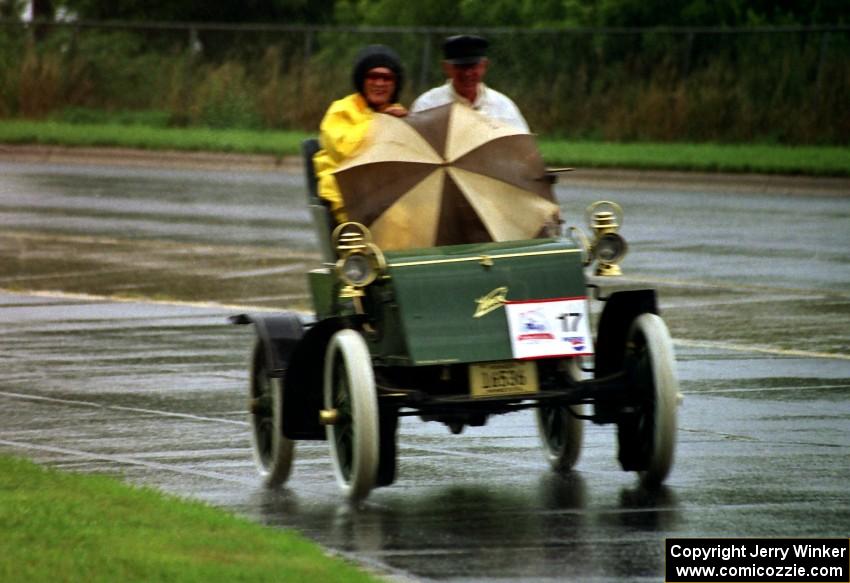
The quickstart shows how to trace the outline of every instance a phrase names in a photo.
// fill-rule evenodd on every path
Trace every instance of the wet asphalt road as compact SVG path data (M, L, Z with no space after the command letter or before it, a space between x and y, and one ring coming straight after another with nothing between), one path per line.
M0 164L0 320L0 450L72 470L104 472L225 507L268 524L294 527L323 544L392 573L418 579L461 580L661 581L664 538L683 536L848 536L850 529L850 251L850 196L783 196L724 188L694 192L670 188L563 187L558 190L566 218L577 217L591 200L613 197L627 209L623 232L632 247L620 286L651 285L660 289L662 310L674 336L683 394L676 467L663 490L646 492L615 463L615 435L611 427L589 426L577 472L565 479L551 475L542 457L532 416L524 412L492 419L488 425L453 436L442 426L405 418L400 426L399 479L393 487L376 491L361 508L351 508L338 496L325 443L299 443L294 474L286 490L265 492L254 477L244 411L250 329L225 324L238 302L265 309L303 303L304 290L298 274L316 258L298 176L281 173L240 173Z

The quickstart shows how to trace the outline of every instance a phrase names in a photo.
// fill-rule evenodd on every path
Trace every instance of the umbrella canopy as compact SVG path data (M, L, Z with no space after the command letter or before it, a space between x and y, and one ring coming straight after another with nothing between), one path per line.
M387 115L376 115L370 136L362 150L339 167L335 174L349 219L368 226L376 243L383 249L394 249L535 238L557 218L558 210L544 164L532 135L488 118L464 105L454 103L399 118Z

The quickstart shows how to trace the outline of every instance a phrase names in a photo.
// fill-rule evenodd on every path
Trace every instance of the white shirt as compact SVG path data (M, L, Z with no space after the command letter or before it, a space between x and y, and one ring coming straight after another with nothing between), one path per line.
M489 117L530 133L528 125L518 108L510 98L503 94L487 87L483 83L479 84L475 101L471 102L461 95L457 93L449 80L446 84L430 89L418 97L411 106L411 112L416 112L440 106L456 101L467 105Z

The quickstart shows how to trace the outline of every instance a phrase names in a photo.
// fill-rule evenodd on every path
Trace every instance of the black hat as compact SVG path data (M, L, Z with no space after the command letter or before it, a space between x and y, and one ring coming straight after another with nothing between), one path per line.
M403 83L403 69L400 58L395 51L384 45L370 45L360 50L356 56L352 75L354 85L357 91L365 96L364 87L366 74L369 70L380 67L386 67L395 73L396 77L395 91L391 98L391 102L397 102Z
M490 43L483 37L471 35L455 35L447 38L444 42L443 47L444 57L447 62L457 65L472 64L477 63L486 57L486 50Z

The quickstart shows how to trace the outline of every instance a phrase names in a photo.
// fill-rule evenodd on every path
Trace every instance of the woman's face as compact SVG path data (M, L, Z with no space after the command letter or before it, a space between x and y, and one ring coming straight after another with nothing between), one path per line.
M390 69L386 67L377 67L368 70L365 76L364 88L365 98L372 108L378 111L391 104L391 100L396 88L396 77L394 72Z

